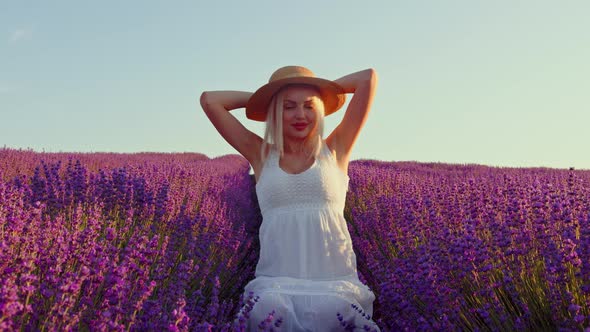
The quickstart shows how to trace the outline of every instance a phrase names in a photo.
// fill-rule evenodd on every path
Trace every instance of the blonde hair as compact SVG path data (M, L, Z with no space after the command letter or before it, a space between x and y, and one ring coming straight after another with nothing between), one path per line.
M284 87L273 95L268 107L265 132L263 141L261 147L261 155L262 165L266 162L271 148L275 148L281 158L284 154L283 129L283 104L285 92L287 87L300 86L317 89L314 85L308 85L292 84ZM319 158L322 145L322 139L324 132L324 126L325 110L323 100L316 96L314 104L316 108L316 119L317 123L316 130L306 137L303 144L307 146L314 144L313 148L309 152L308 157Z

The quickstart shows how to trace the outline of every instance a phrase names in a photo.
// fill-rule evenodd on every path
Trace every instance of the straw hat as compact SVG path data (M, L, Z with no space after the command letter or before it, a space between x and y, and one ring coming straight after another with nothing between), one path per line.
M332 81L316 77L312 71L302 66L285 66L275 71L271 76L268 83L259 88L249 99L246 105L246 115L248 119L265 122L269 104L274 94L287 84L307 84L315 86L319 89L325 108L325 116L335 112L342 107L345 101L346 97L344 89L338 84Z

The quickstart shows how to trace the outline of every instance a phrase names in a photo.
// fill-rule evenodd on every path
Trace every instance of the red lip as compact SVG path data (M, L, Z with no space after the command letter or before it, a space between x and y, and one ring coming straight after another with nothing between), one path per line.
M307 124L294 124L296 125L292 125L298 130L302 130L306 128L304 127L307 127Z

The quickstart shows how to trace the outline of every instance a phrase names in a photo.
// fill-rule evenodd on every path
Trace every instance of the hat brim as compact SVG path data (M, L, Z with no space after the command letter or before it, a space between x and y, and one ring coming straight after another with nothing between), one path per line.
M290 84L306 84L316 86L320 91L324 105L326 116L335 112L342 107L346 99L345 91L340 85L332 81L315 77L294 77L277 80L269 83L257 89L249 99L246 105L246 114L247 118L256 121L266 121L268 107L273 95L283 87Z

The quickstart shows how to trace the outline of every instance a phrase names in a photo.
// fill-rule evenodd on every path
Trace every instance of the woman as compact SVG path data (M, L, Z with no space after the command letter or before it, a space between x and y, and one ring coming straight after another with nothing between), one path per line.
M257 330L258 324L274 310L274 318L282 317L281 331L321 331L342 330L342 322L354 323L361 331L365 324L375 330L380 330L371 319L375 294L358 279L355 255L343 212L349 179L347 171L352 148L368 116L377 84L377 76L373 68L356 72L333 81L316 77L309 69L298 66L286 66L275 71L268 82L254 93L235 91L207 91L201 95L201 104L207 116L225 140L249 161L255 173L257 195L263 219L260 229L260 255L254 278L245 287L245 295L254 294L258 299L249 315L248 330ZM246 129L228 110L245 107L247 118L256 121L267 121L264 139ZM341 122L324 141L324 117L335 112L344 105L346 93L354 93Z

